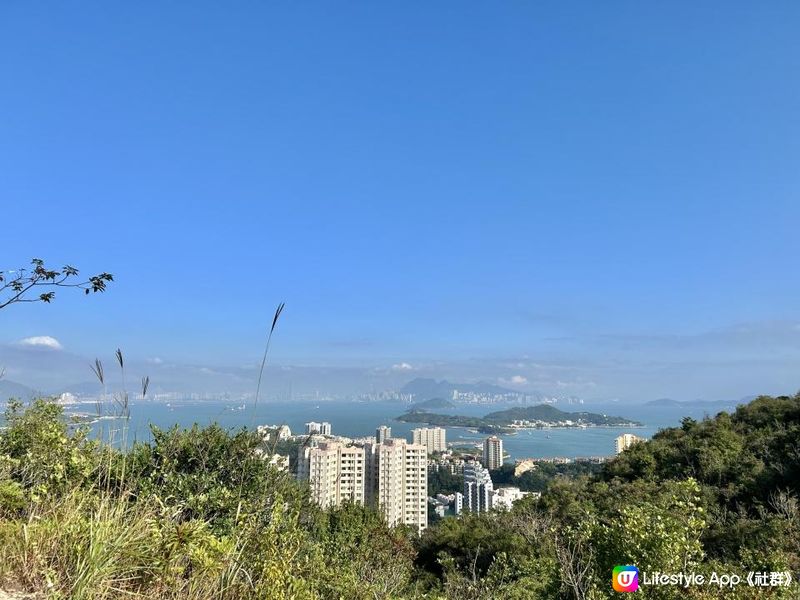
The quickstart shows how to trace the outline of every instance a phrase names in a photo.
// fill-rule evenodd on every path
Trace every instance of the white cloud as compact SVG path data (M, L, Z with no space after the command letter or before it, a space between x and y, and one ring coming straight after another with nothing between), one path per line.
M63 348L62 344L56 339L50 336L35 336L21 339L18 343L23 346L46 348L54 350L62 350Z
M409 371L414 369L414 367L410 364L406 362L402 362L402 363L392 365L391 369L395 371Z
M160 365L164 363L163 359L159 357L154 357L146 359L148 360L145 361L150 364L156 365Z

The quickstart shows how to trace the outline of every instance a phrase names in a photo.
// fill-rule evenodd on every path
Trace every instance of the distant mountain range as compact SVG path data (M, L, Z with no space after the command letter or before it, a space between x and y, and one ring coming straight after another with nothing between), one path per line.
M756 396L746 396L737 401L723 400L712 400L706 401L702 400L686 401L680 401L668 398L662 398L645 402L644 406L665 407L676 407L693 406L695 407L704 405L729 406L731 405L746 404L758 397Z
M54 389L38 390L17 382L4 379L0 379L0 403L6 403L8 399L13 398L26 401L36 397L47 396L57 396L65 392L71 393L79 396L84 395L95 395L103 388L96 382L87 382L64 386Z
M6 403L9 399L13 398L21 400L28 400L41 394L43 394L27 386L8 380L0 379L0 403Z
M487 382L480 382L472 384L462 383L457 384L444 380L438 381L431 378L417 378L402 386L401 393L407 394L412 394L419 400L423 401L438 398L442 399L451 398L455 390L464 393L487 394L516 394L521 392L501 387Z

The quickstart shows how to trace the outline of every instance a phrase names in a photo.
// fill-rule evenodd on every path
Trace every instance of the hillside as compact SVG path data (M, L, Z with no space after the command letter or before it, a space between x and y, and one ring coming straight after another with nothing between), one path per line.
M551 405L544 404L530 407L516 407L505 410L493 412L484 416L484 420L504 425L509 424L515 420L539 421L549 423L554 423L568 421L579 422L584 424L614 426L634 425L638 427L641 423L622 417L586 412L568 412L558 409Z
M607 466L604 472L604 479L610 480L617 478L629 481L646 479L655 480L692 477L713 488L721 501L733 508L747 505L754 506L756 498L767 503L771 494L780 489L800 492L800 395L793 397L761 397L745 405L739 406L732 414L723 412L714 417L700 421L686 418L681 426L660 431L646 444L637 444Z
M397 417L396 420L409 423L418 423L444 427L460 427L479 428L491 425L480 417L470 417L455 415L447 415L432 413L422 410L415 409Z
M6 403L10 398L14 398L22 400L29 400L40 394L30 387L8 380L0 379L0 404Z
M414 403L413 406L413 410L426 410L431 409L452 408L456 406L453 402L442 398L433 398L431 399Z
M575 426L583 425L598 426L638 426L642 424L624 417L610 416L586 412L568 412L562 411L550 405L544 404L530 407L516 407L501 411L492 412L482 417L478 417L438 414L416 409L410 411L398 417L397 420L413 423L426 423L431 425L449 427L464 427L477 428L482 431L493 432L508 431L513 422L522 420L534 422L544 425Z

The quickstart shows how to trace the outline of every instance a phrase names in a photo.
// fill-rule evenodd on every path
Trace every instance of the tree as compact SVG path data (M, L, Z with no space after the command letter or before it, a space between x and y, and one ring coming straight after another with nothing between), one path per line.
M63 408L56 403L43 399L37 399L26 407L20 402L13 400L9 402L5 412L6 427L0 436L0 463L9 478L31 492L33 498L47 493L62 491L85 479L95 466L93 458L93 445L87 442L88 429L80 427L72 430L63 418Z
M104 292L108 283L113 281L113 276L109 273L103 272L84 280L79 275L79 271L75 267L67 265L58 270L53 270L46 267L43 260L35 258L31 261L32 267L9 271L0 271L0 309L16 303L44 302L49 304L55 296L54 288L75 288L83 290L85 294L100 292Z

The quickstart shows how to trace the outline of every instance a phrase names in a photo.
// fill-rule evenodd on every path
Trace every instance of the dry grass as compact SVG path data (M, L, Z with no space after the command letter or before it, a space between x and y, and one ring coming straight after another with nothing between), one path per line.
M59 501L33 508L26 522L4 523L0 532L0 582L5 589L41 590L47 598L81 600L102 600L127 597L146 598L154 600L224 598L227 590L247 579L238 565L239 548L236 543L215 537L203 521L181 522L156 503L147 501L131 502L126 497L98 496L75 490Z

